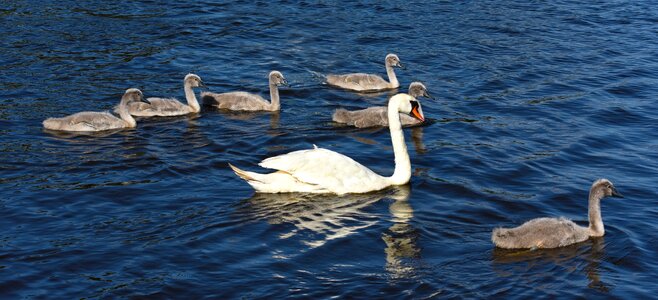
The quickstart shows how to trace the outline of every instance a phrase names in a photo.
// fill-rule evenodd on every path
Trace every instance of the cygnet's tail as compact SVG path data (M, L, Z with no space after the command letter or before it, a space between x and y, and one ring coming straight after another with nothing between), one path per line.
M514 234L511 230L504 228L495 228L492 233L492 241L497 247L504 248L515 248L513 244L514 244Z
M58 130L60 127L60 123L62 123L58 120L53 118L48 118L42 122L44 128L47 129L54 130Z
M334 122L341 123L345 123L345 124L349 123L350 119L350 111L340 108L336 110L335 109L334 115L333 113L332 119Z

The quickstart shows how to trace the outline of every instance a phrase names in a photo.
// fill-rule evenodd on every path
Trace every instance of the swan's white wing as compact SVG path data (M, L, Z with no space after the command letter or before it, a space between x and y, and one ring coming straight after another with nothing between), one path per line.
M318 185L337 194L367 192L384 188L388 186L389 184L387 179L375 173L366 167L346 156L330 150L319 148L316 149L296 151L263 160L259 165L262 167L282 171L290 174L298 180L309 184Z

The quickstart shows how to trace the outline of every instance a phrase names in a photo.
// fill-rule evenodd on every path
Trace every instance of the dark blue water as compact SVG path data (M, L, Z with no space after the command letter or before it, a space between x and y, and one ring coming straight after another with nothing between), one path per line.
M0 12L0 297L9 299L150 297L157 298L392 298L585 297L650 298L658 294L658 224L658 118L655 113L658 94L658 13L652 1L565 2L520 4L513 1L453 3L386 1L334 4L321 2L271 1L220 3L208 1L15 1L3 2ZM360 196L257 195L227 168L228 161L251 171L264 158L317 145L346 154L385 176L394 170L388 129L351 129L332 125L330 112L339 107L354 109L385 103L387 95L365 96L326 87L313 73L364 71L384 75L383 57L396 52L407 69L397 71L404 91L411 81L422 80L437 99L422 101L429 124L405 130L413 171L410 185ZM183 96L182 79L189 71L200 75L213 91L245 90L267 95L267 72L279 69L294 86L281 90L281 113L233 114L207 110L196 116L140 120L136 129L103 136L56 135L42 131L41 120L82 111L103 111L116 105L125 88L140 87L147 96ZM588 190L593 180L602 177L610 179L627 198L602 201L606 236L557 250L505 251L493 248L489 235L496 226L513 226L539 216L565 216L585 225Z

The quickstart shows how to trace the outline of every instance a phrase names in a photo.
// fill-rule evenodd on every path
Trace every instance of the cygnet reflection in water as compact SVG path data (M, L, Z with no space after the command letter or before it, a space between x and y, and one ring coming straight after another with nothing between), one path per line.
M547 269L554 270L556 266L568 271L562 276L569 276L577 272L584 272L589 282L587 286L605 293L609 290L608 286L602 281L600 276L601 270L600 265L605 257L605 242L604 237L593 237L585 242L564 247L559 248L535 250L521 249L512 249L494 248L492 252L492 258L493 268L496 273L503 277L514 276L523 276L528 284L532 284L532 280L528 283L528 273L541 273L541 278L536 279L542 280L546 277L542 269L542 265ZM525 266L525 272L516 266ZM509 271L510 267L514 267L514 273ZM582 267L583 260L586 264ZM553 271L545 274L556 273Z

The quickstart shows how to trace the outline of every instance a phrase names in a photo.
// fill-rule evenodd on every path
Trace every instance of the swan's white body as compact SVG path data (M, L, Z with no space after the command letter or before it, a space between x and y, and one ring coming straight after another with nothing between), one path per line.
M137 89L133 88L126 90L118 107L119 118L107 112L81 112L68 116L60 118L49 118L43 121L44 128L50 130L76 132L94 132L126 128L132 128L136 127L136 120L128 113L127 105L135 101L139 101L143 99L142 92Z
M332 121L345 124L359 128L363 128L379 126L388 126L388 108L384 106L375 106L364 109L351 111L344 109L337 109L332 116ZM426 88L421 82L411 82L409 89L409 95L417 99L420 97L424 97L431 98L427 92ZM399 113L402 126L411 126L420 124L424 121L405 114ZM421 107L419 105L419 111L424 118Z
M263 160L259 165L262 167L277 170L277 172L266 174L245 171L230 165L234 172L252 186L257 192L270 193L300 192L311 193L332 193L336 194L363 193L380 190L393 185L402 185L409 182L411 175L411 165L399 118L399 112L412 113L418 117L423 118L418 114L416 99L406 94L398 94L389 100L389 125L395 158L395 170L393 176L385 177L377 174L361 164L346 156L330 150L315 147L314 149L296 151Z
M193 90L194 87L200 87L204 86L200 77L194 74L188 74L184 79L184 89L187 102L187 105L182 103L176 99L172 98L159 98L153 97L147 98L148 103L142 102L134 102L129 104L128 107L130 114L134 116L146 117L159 116L174 116L185 115L191 113L198 113L200 110L200 106ZM118 113L118 108L114 111Z
M338 87L350 90L362 92L372 92L398 88L399 86L399 82L393 69L394 66L402 67L396 54L389 54L386 56L385 63L386 69L389 81L387 81L378 75L362 73L356 73L337 75L327 75L326 80L327 84Z
M562 217L558 218L539 218L528 221L520 226L513 228L495 228L492 234L492 242L498 247L512 249L521 249L552 248L561 247L581 242L587 240L590 236L598 237L603 236L605 232L601 216L600 205L600 200L607 196L623 197L616 190L610 181L606 179L600 179L594 182L590 190L589 201L589 227L584 227L580 226L568 219Z
M240 91L236 92L219 93L203 92L201 95L204 105L212 106L221 109L236 111L280 111L280 103L278 86L287 84L286 80L280 72L276 71L272 71L269 75L269 85L271 102L258 95Z

